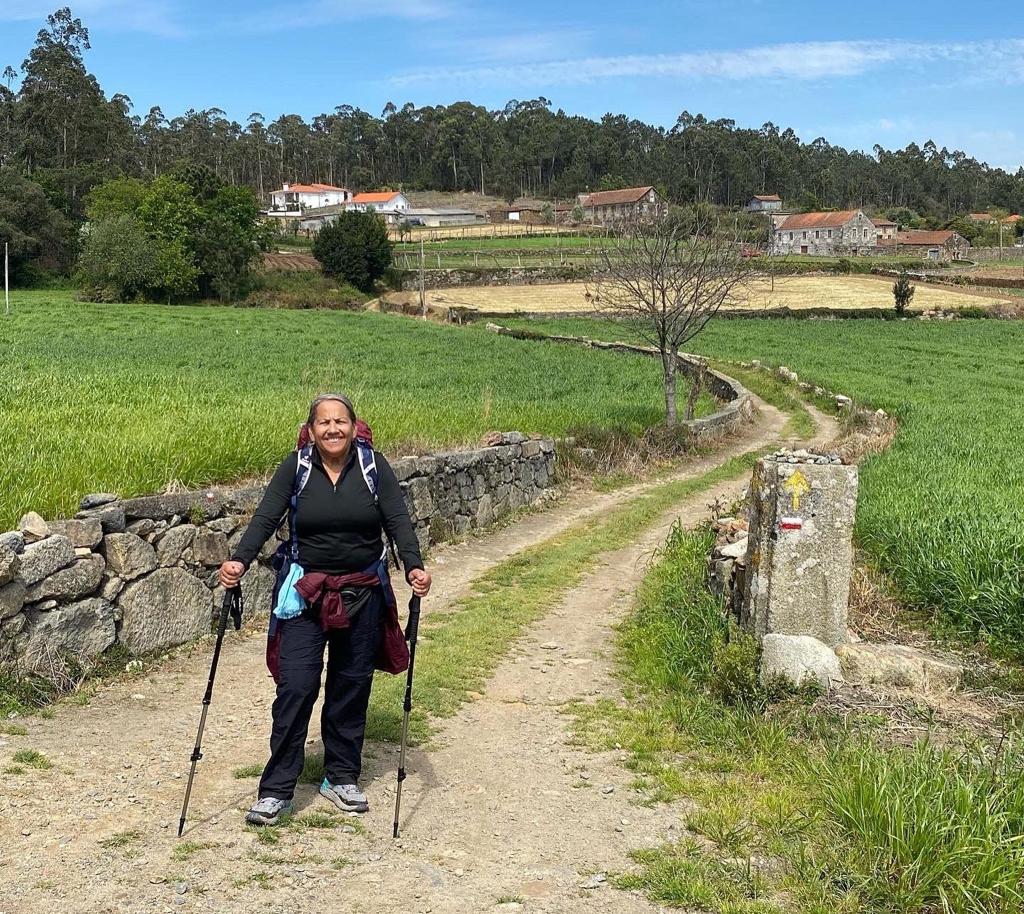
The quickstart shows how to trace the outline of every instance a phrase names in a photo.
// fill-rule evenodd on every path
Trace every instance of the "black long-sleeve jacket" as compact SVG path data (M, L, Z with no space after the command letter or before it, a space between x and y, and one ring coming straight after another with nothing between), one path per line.
M297 502L296 515L300 564L305 571L339 574L361 571L380 557L383 547L382 534L384 527L395 542L405 572L423 567L419 546L399 484L392 468L379 452L374 451L378 477L378 501L375 505L358 464L355 446L336 485L332 484L314 446L310 476ZM289 505L297 467L297 452L292 452L279 465L232 558L248 566L285 517Z

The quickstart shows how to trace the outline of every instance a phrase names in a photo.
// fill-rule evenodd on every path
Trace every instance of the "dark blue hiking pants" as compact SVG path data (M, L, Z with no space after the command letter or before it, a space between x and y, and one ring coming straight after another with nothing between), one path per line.
M383 631L384 607L383 596L379 588L373 588L370 597L353 617L349 628L323 632L317 611L308 610L296 618L283 621L280 649L280 678L272 711L271 756L261 778L259 796L290 800L304 764L304 751L310 717L319 694L326 648L328 660L321 719L325 775L331 783L356 783L361 771L361 756L375 661Z

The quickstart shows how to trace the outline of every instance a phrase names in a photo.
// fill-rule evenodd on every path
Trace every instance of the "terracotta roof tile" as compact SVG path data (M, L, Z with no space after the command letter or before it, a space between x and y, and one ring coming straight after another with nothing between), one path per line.
M779 230L796 230L820 228L834 228L844 226L859 214L861 210L846 210L848 211L824 212L816 212L796 214L790 216L779 226Z
M781 202L781 197L775 193L770 195L754 195L753 199L763 202Z
M599 206L635 203L642 199L647 193L654 189L652 185L618 190L593 192L582 200L582 206Z
M388 202L398 196L399 192L386 191L384 192L376 192L360 193L355 195L350 202L355 203L381 203Z
M284 192L312 193L327 192L341 192L347 189L330 185L317 183L305 184L296 183L275 192L279 193Z
M880 243L891 244L897 244L905 246L941 246L951 241L956 232L950 230L907 230L909 231L898 232L894 239L885 239Z

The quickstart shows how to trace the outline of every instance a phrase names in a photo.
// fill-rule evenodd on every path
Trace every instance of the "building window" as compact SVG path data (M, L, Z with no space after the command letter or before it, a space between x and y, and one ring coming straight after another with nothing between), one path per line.
M793 232L789 232L789 239L788 239L791 243L794 239L794 234Z
M827 232L827 235L828 239L832 239L833 235L833 232L830 228Z
M816 240L820 239L820 232L819 230L815 230L815 238Z
M808 235L807 231L803 231L802 234L802 240L807 240Z

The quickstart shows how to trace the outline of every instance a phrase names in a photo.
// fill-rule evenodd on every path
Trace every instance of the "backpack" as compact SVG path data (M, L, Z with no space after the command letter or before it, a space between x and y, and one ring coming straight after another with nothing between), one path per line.
M271 562L277 576L272 597L272 615L285 619L299 615L304 607L304 602L294 589L294 585L303 574L303 570L298 563L298 539L295 521L298 500L311 475L313 448L307 425L302 425L297 442L297 464L288 511L289 539L277 548ZM357 420L354 444L361 473L375 505L379 506L378 489L379 479L372 444L372 430L364 421ZM385 533L394 563L398 567L397 549L385 527ZM388 551L387 546L382 557L386 562Z

